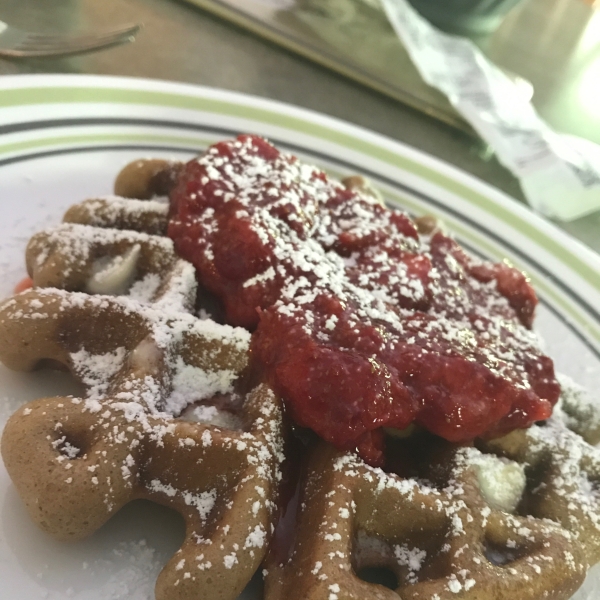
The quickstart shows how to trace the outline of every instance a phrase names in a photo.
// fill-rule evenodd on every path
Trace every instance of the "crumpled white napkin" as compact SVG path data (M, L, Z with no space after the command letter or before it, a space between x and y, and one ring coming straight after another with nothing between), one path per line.
M600 209L600 146L586 140L556 133L539 116L516 82L488 60L470 40L442 32L427 21L405 0L380 0L390 22L424 80L445 94L454 107L473 127L495 152L501 162L519 179L526 198L534 209L547 216L569 221Z

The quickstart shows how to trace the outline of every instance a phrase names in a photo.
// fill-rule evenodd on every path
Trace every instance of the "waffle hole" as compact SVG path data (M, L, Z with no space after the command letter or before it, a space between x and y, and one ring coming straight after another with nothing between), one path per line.
M78 435L63 430L58 432L58 436L53 443L55 450L61 455L70 460L80 459L85 457L89 448L89 441L85 435Z
M185 421L204 424L231 430L238 431L243 430L244 423L241 410L243 399L230 394L217 394L210 399L188 405L179 416L180 419Z
M264 590L263 577L260 568L246 586L239 598L264 598Z
M539 500L547 495L547 480L549 476L549 466L546 461L543 461L534 467L528 467L525 469L526 479L526 486L522 497L516 511L516 515L527 517L527 516L540 517L539 510Z
M378 572L381 577L385 571L391 572L394 578L387 576L382 580L392 582L389 586L380 581L376 582L396 590L408 588L421 582L436 580L450 575L448 561L439 557L439 549L445 542L450 527L444 515L438 518L432 514L410 515L411 530L406 531L406 521L402 523L395 522L390 514L370 508L368 522L371 532L361 528L356 531L351 556L352 566L355 574L366 581L365 573ZM406 520L406 513L402 510L402 516L398 516L397 520ZM371 531L380 531L387 528L387 532L379 535ZM394 531L402 535L388 537Z
M583 494L594 499L596 503L600 497L600 470L592 457L584 455L581 459L580 465L580 471L578 484Z
M184 410L179 417L182 420L195 423L199 423L232 430L242 430L243 421L235 414L229 411L219 409L209 404L194 404Z
M195 306L197 314L201 318L209 318L221 324L225 324L226 320L224 310L221 302L216 295L211 294L210 292L200 285L198 285Z
M500 544L491 540L486 539L484 546L484 556L493 566L503 567L512 563L527 554L527 549L520 547L510 548L504 544Z
M42 358L37 362L35 366L35 370L43 370L47 369L55 371L69 372L68 366L58 360L50 358Z
M73 441L66 439L66 435L62 438L59 438L56 448L59 453L70 460L78 459L85 455L85 452L83 452L81 447Z
M358 578L369 583L375 583L393 589L398 588L398 578L396 573L391 569L395 563L392 547L387 540L376 536L368 535L365 531L359 530L354 540L352 555L352 565L355 573Z
M396 590L399 584L397 576L391 569L384 567L364 567L357 572L358 578L368 583L379 584L392 590Z

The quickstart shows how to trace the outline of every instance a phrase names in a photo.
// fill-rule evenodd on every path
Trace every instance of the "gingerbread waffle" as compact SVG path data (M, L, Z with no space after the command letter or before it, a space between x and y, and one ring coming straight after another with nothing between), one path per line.
M157 600L234 599L260 565L271 542L271 549L265 565L265 600L451 600L566 600L579 586L589 565L600 558L600 519L595 488L599 462L591 445L600 439L600 422L595 405L569 394L547 423L466 448L418 431L391 439L385 472L319 441L313 448L298 483L298 492L274 534L283 449L284 428L280 403L267 386L257 384L247 365L248 333L196 318L197 292L193 267L177 257L167 237L168 203L161 199L176 183L181 164L161 161L135 161L118 176L114 193L151 200L111 197L91 199L69 208L61 226L34 236L27 251L28 269L36 287L0 305L0 360L14 369L27 370L48 363L66 366L88 391L86 397L42 399L23 407L8 423L1 445L5 463L35 522L59 539L77 539L93 532L131 498L147 498L176 509L186 520L186 540L161 573L156 588ZM384 567L397 579L391 589L363 580L363 568ZM343 185L379 198L362 178L349 178ZM430 234L439 224L427 218L417 223L420 232Z
M480 469L490 469L490 459L473 448L458 448L447 443L433 442L427 451L418 445L412 447L413 455L422 457L421 477L402 477L370 467L352 455L340 453L323 442L316 447L309 462L301 492L295 534L291 547L274 549L266 578L266 600L393 600L399 597L405 600L510 600L568 599L581 583L587 570L586 554L570 533L552 521L509 513L506 506L481 493ZM395 574L397 585L394 590L363 580L356 574L371 567L384 568Z
M589 565L600 561L600 494L596 488L600 475L600 451L592 445L599 442L600 409L579 387L562 375L563 394L554 414L548 421L491 441L478 441L477 447L460 447L421 432L389 441L388 469L398 475L370 467L352 455L339 453L323 442L314 449L305 471L299 499L299 507L291 543L276 546L270 555L266 585L266 599L346 600L364 598L416 600L461 598L470 600L543 599L566 600L579 586ZM359 578L357 574L368 567L381 567L392 571L398 584L394 591Z
M482 449L526 465L528 474L528 484L522 500L522 509L535 517L550 519L560 524L574 536L583 547L587 562L592 565L600 560L600 491L597 486L600 481L600 450L592 444L600 443L600 409L586 395L584 391L563 376L561 382L563 389L562 401L552 418L542 424L537 424L526 430L518 430L501 438L481 443Z
M36 524L60 540L77 540L94 532L126 503L137 498L149 499L179 511L186 522L185 542L161 572L156 585L156 600L235 599L260 565L271 538L277 511L277 491L283 454L282 406L269 388L247 377L248 332L197 318L192 312L197 293L193 267L174 255L172 244L153 223L166 217L165 204L153 201L143 204L112 198L88 202L70 209L67 218L81 223L68 223L35 235L27 250L27 266L35 287L4 302L0 307L0 361L16 370L30 370L49 363L67 368L86 389L85 397L41 398L21 408L7 423L2 439L2 455L8 471ZM135 231L117 229L131 226L133 215L142 215ZM88 213L90 222L103 228L81 224Z

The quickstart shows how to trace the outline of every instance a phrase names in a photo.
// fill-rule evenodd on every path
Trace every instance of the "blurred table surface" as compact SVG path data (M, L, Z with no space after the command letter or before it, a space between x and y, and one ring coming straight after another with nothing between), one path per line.
M43 32L64 32L76 30L109 28L123 23L142 22L145 26L135 43L88 55L50 60L0 61L0 74L39 73L83 73L155 78L218 87L290 103L342 119L383 134L437 157L487 182L523 202L523 196L516 179L471 136L382 94L345 78L202 10L177 0L0 0L0 19L21 28ZM479 41L483 48L499 64L536 83L535 104L542 115L555 126L600 142L600 15L580 0L525 0L490 39ZM600 211L593 215L558 225L600 253ZM536 72L535 54L552 57L553 72ZM538 10L545 3L545 13Z

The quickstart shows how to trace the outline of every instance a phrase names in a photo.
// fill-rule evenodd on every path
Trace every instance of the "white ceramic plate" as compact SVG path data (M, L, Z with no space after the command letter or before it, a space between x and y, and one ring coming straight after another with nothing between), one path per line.
M507 258L531 275L541 300L537 324L558 369L594 391L600 389L600 258L510 198L443 163L383 137L324 116L277 103L211 89L144 80L69 76L22 76L0 78L0 297L9 295L14 285L24 274L24 248L29 237L44 226L58 223L66 207L87 197L111 193L115 173L131 159L147 156L184 159L214 141L243 132L258 133L336 175L359 173L368 175L392 202L415 214L433 213L442 217L464 245L473 251L493 259ZM31 524L4 468L0 463L0 597L4 600L46 599L51 600L152 600L154 581L162 565L184 537L180 517L162 508L139 502L129 506L89 540L71 545L56 543ZM17 405L36 397L67 393L72 384L65 377L50 373L26 374L10 372L0 366L0 428ZM591 590L599 578L595 574L577 596L578 600L600 597ZM260 599L258 584L244 592L244 599Z

